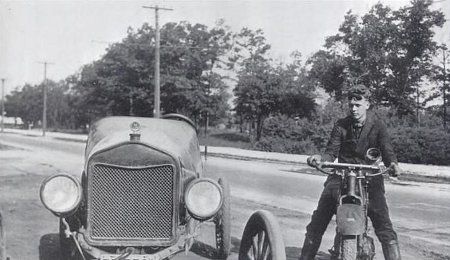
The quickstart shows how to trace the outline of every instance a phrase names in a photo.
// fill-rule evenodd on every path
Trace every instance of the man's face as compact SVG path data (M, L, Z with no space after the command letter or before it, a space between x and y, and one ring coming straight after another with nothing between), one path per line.
M362 97L352 97L349 101L349 107L351 115L354 119L361 123L365 121L367 112L370 106L370 104L366 98Z

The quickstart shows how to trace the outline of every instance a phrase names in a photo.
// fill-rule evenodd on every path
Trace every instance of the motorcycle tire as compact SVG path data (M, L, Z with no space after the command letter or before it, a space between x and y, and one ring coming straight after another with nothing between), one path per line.
M360 252L360 260L373 260L375 255L375 247L373 238L367 235L363 235L362 238Z
M344 238L342 239L341 258L343 260L356 260L358 254L357 241L356 237L351 237L353 238Z

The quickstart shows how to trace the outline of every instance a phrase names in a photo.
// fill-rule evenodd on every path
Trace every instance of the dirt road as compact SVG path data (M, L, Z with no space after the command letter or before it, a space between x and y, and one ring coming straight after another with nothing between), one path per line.
M14 259L26 260L31 259L58 259L59 252L58 230L58 219L42 206L39 197L39 190L40 184L47 177L62 170L46 163L36 163L32 152L24 150L18 150L11 147L0 146L0 208L3 216L6 233L7 255ZM273 211L273 208L249 201L232 198L232 221L233 225L232 236L232 254L229 259L237 259L237 253L239 249L240 237L247 219L255 209L267 209ZM204 243L198 243L193 247L194 254L190 253L187 259L210 259L214 254L213 245L213 227L210 223L203 227L201 239ZM288 249L293 257L299 254L299 248ZM177 259L186 259L183 253Z
M39 186L43 179L57 172L66 171L78 176L82 165L82 158L79 154L82 144L64 151L58 150L52 153L34 148L22 149L0 146L0 203L7 231L7 254L14 259L39 259L40 253L51 257L46 259L56 259L58 244L56 233L58 229L57 218L43 208L39 200ZM276 215L283 231L288 259L298 258L305 228L316 202L322 180L319 176L300 174L300 177L279 170L279 165L259 163L252 165L252 171L260 173L257 182L253 176L250 181L240 178L235 179L232 174L243 175L232 167L249 168L249 163L209 158L206 166L214 179L224 174L232 178L232 240L233 246L231 260L236 259L241 236L246 220L255 209L268 209ZM395 224L399 233L403 259L450 259L449 232L448 214L450 209L446 204L432 205L437 202L431 194L425 194L426 200L421 201L417 193L431 191L439 191L439 188L418 185L417 187L402 187L397 185L388 187L399 198L389 198L394 202ZM188 260L211 256L212 227L207 225L201 238L205 242L194 247L195 254L190 254ZM325 252L331 245L334 227L332 222L325 236L318 259L329 259ZM301 188L307 195L296 193L281 195L282 187L286 188L303 183ZM280 190L280 196L266 195L267 191ZM376 259L382 259L381 247L378 243ZM443 195L441 199L446 200L449 191L441 190ZM284 174L302 180L283 179ZM421 218L429 219L428 224L426 221L412 220ZM429 212L429 216L421 216L424 212ZM403 192L405 188L410 192Z

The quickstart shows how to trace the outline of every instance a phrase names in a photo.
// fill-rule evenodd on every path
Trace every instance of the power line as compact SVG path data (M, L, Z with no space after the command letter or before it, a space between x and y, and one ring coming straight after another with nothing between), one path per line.
M153 45L151 44L130 43L117 42L113 42L98 40L91 40L92 43L103 44L111 44L109 45L117 44L121 44L133 46L142 46L146 47L148 46L153 47ZM170 48L175 48L194 49L207 49L204 47L195 46L177 45L161 45L160 43L160 47L161 49Z

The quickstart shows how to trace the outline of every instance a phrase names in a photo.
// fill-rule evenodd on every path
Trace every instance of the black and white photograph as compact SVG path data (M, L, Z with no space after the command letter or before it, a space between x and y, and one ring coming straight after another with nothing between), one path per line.
M164 260L168 259L277 260L450 260L450 0L74 0L0 0L0 82L1 86L0 143L0 260Z

